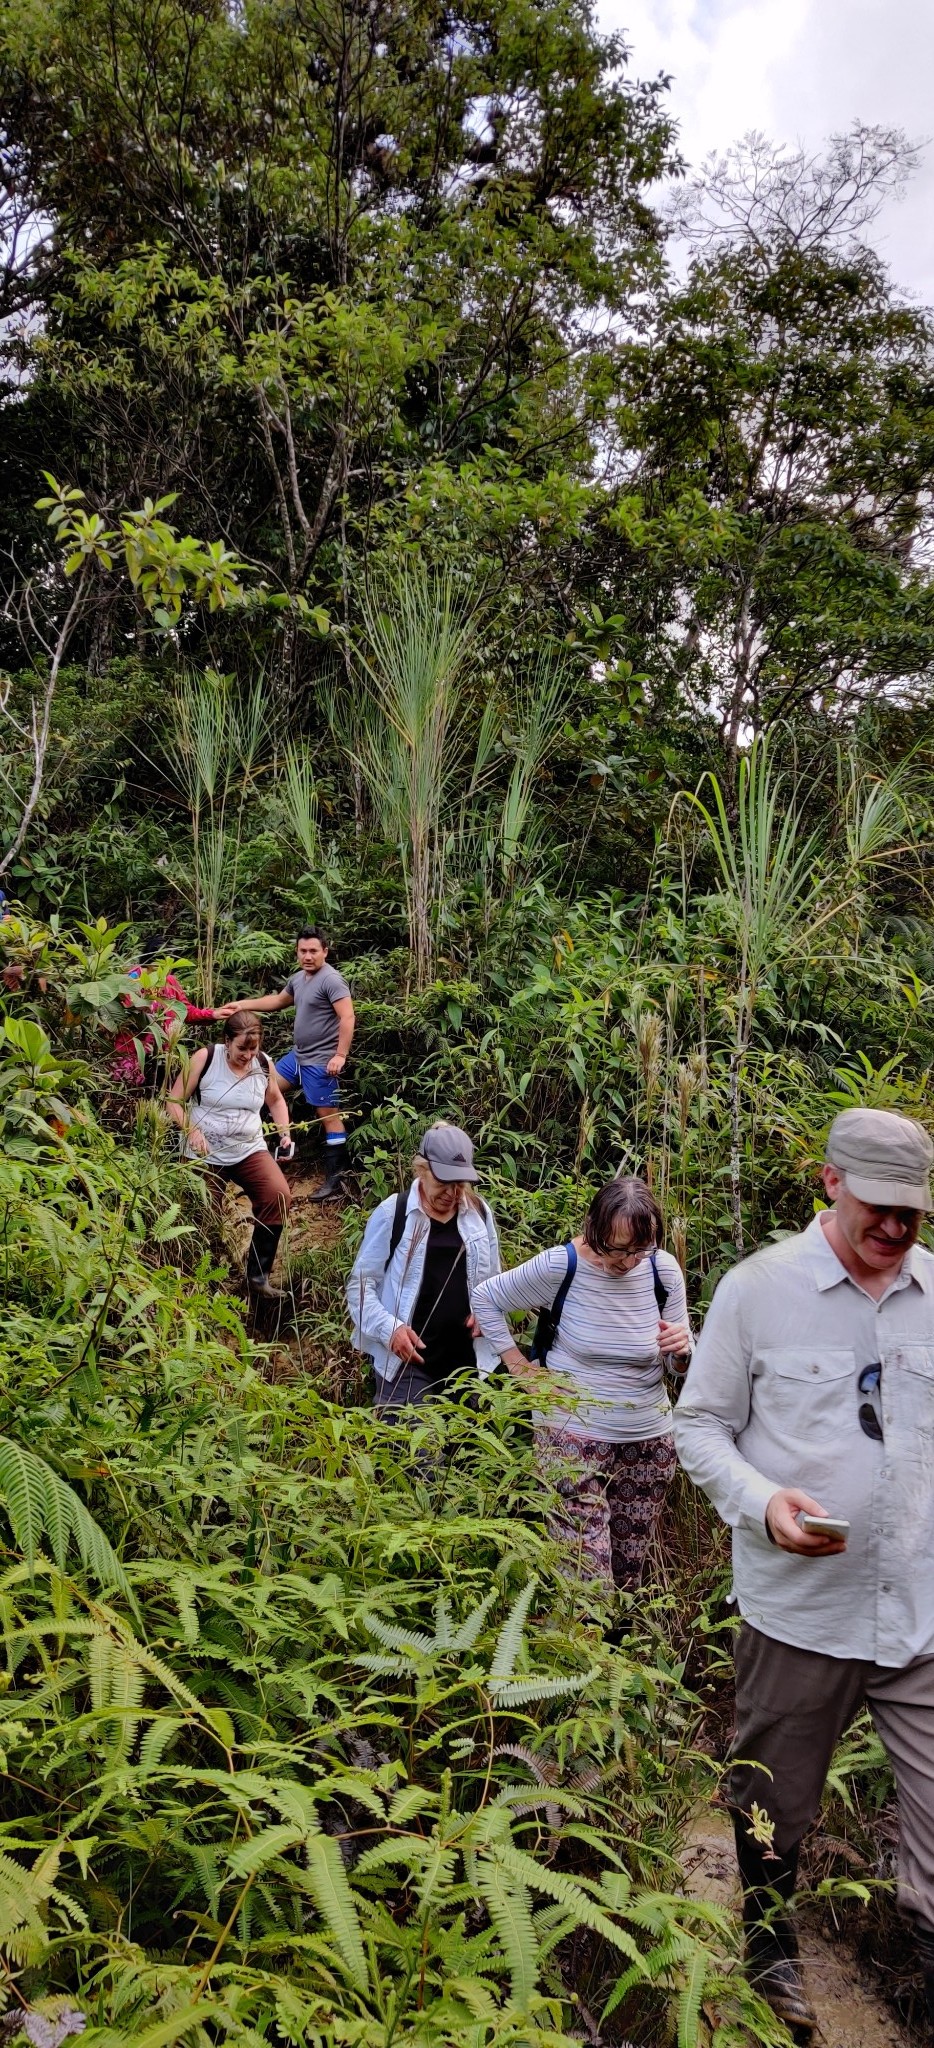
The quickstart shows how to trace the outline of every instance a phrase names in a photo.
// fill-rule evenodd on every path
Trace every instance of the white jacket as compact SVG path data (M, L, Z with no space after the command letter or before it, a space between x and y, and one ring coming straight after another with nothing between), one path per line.
M401 1369L402 1360L388 1347L396 1327L411 1322L424 1271L429 1220L420 1203L419 1183L414 1181L408 1193L404 1232L386 1268L396 1201L395 1195L384 1200L370 1216L347 1286L347 1299L355 1346L372 1357L377 1375L391 1382ZM457 1210L458 1229L465 1245L466 1275L470 1299L482 1281L501 1271L496 1226L486 1203L481 1211L468 1202ZM480 1377L487 1377L498 1362L498 1353L482 1335L475 1337L474 1346Z

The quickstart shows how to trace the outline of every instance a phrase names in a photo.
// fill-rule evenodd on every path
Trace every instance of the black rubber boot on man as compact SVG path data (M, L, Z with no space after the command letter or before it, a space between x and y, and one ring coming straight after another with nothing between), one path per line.
M789 1907L797 1881L798 1845L784 1856L770 1854L750 1835L748 1817L735 1811L733 1817L738 1862L743 1891L743 1914L745 1934L745 1969L750 1982L797 2038L804 2042L817 2027L817 2016L804 1991L794 1919Z
M247 1284L251 1294L265 1300L281 1303L286 1298L283 1291L273 1286L269 1278L282 1232L281 1227L257 1222L254 1226L247 1260L246 1273Z
M343 1177L347 1167L348 1146L345 1141L337 1145L327 1144L325 1158L325 1179L312 1193L309 1199L313 1202L320 1202L336 1198L342 1193Z

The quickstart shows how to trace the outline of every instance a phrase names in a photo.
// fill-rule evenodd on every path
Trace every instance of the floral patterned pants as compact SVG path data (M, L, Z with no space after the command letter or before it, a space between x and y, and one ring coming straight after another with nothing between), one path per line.
M562 1506L547 1517L550 1534L569 1552L582 1577L601 1580L611 1596L615 1587L634 1591L640 1584L646 1555L678 1463L671 1433L647 1440L622 1443L579 1439L564 1430L541 1428L536 1431L536 1451L540 1469L560 1498Z

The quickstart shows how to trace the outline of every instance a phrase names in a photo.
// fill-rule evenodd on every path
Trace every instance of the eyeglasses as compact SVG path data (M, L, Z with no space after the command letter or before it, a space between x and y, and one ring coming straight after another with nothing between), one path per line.
M858 1394L869 1398L859 1401L858 1418L863 1432L873 1441L884 1442L884 1434L879 1408L881 1401L881 1363L872 1363L861 1371L858 1380Z
M630 1245L610 1244L597 1240L593 1246L594 1251L600 1256L613 1259L631 1259L637 1261L641 1261L649 1257L652 1247L648 1246L638 1247Z

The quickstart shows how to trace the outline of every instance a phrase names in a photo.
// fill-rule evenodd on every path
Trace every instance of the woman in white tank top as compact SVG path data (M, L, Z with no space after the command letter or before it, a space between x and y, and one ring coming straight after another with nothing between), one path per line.
M598 1579L611 1600L615 1589L636 1590L676 1463L663 1363L685 1370L693 1348L682 1272L673 1256L657 1249L663 1230L662 1213L645 1182L634 1178L614 1180L595 1197L579 1236L479 1285L472 1302L480 1327L514 1375L549 1388L548 1412L535 1417L538 1461L562 1499L562 1510L552 1518L553 1532L570 1549L583 1576ZM566 1282L560 1317L544 1366L530 1361L514 1342L505 1315L523 1310L550 1310ZM560 1394L566 1389L575 1397L561 1409Z
M241 1010L225 1021L224 1043L196 1051L185 1074L177 1076L165 1104L170 1118L183 1133L185 1156L205 1161L218 1185L232 1179L250 1198L254 1224L245 1277L252 1293L280 1301L281 1293L271 1285L270 1274L292 1197L278 1161L293 1157L288 1109L274 1068L261 1051L262 1028L258 1018ZM265 1106L280 1132L276 1161L271 1158L264 1137L261 1114Z

